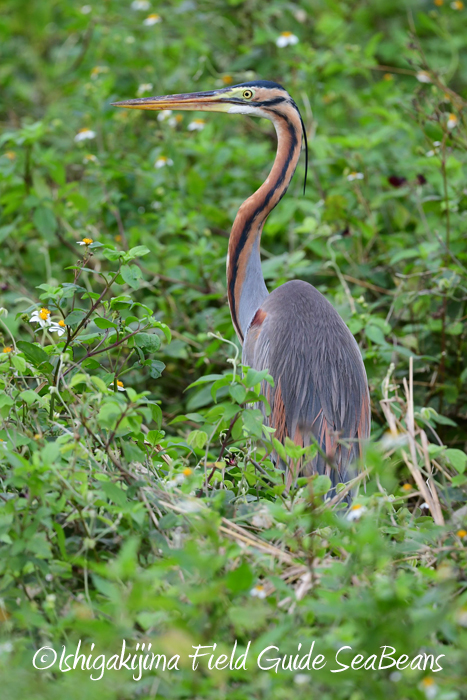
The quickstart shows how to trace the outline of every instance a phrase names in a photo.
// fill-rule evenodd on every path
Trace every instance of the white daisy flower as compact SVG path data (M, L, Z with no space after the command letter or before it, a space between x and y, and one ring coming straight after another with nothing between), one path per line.
M154 13L150 15L143 21L143 25L148 26L152 26L162 21L162 20L159 14Z
M310 682L311 678L309 674L299 673L294 676L294 683L298 685L305 685Z
M61 320L57 323L58 322L51 322L49 329L49 332L56 333L57 333L59 337L65 334L66 332L66 326L65 321Z
M39 310L35 310L29 320L30 323L38 323L43 328L49 328L52 322L49 319L51 312L47 308L43 307Z
M81 13L85 15L91 13L92 11L92 6L88 5L83 5L80 10Z
M155 161L154 166L157 169L159 169L166 166L172 166L173 164L173 160L165 156L161 156Z
M267 598L266 597L266 593L264 589L264 586L258 583L255 587L250 590L250 595L253 597L257 597L261 599Z
M281 48L291 45L297 44L299 40L298 37L289 31L286 31L281 33L279 37L276 40L276 45Z
M137 90L137 96L139 97L153 90L153 84L149 83L145 83L147 84L140 84Z
M432 83L431 78L428 72L426 71L420 71L416 74L416 78L419 82L424 83Z
M83 164L87 164L90 162L97 163L98 161L97 157L95 155L91 154L86 154L88 155L85 155L83 160Z
M204 129L205 125L205 120L203 119L195 119L189 123L187 129L190 131L200 131Z
M81 242L80 240L77 244L81 246L88 246L92 244L94 240L88 237L84 237Z
M359 520L366 511L368 511L366 507L360 504L354 504L350 509L346 517L348 521L354 521Z
M125 391L125 387L123 382L121 380L117 380L117 390L122 392Z
M429 505L425 502L420 505L420 509L429 510Z
M438 687L432 677L429 676L424 678L421 682L421 688L424 692L427 699L432 700L438 695Z
M347 176L347 180L349 181L360 180L364 178L364 177L363 173L353 171L348 175Z
M455 128L458 124L458 119L456 115L452 113L448 115L447 126L447 128L451 130L451 129Z
M96 133L92 130L87 128L84 128L79 130L78 134L74 137L75 142L79 142L87 140L93 139L96 137Z
M264 529L267 529L271 527L273 523L273 520L267 509L262 509L256 513L252 518L252 522L253 526Z
M161 110L157 115L157 121L162 122L168 119L172 114L172 110Z
M131 3L131 7L133 10L140 11L145 11L149 10L150 6L150 2L147 0L135 0Z
M402 674L398 671L394 671L396 672L392 672L389 676L389 680L393 682L397 682L401 680L402 676Z

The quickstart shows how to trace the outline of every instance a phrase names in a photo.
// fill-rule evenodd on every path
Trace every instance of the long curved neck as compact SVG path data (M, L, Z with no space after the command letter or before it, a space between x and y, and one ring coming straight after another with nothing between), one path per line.
M300 115L294 107L290 106L286 113L277 111L268 110L268 117L272 120L276 130L278 141L276 157L268 177L261 187L241 205L234 222L229 239L227 266L227 280L229 304L233 323L237 334L242 344L248 328L254 315L268 294L261 269L260 248L261 233L267 217L286 192L295 171L300 156L302 131Z

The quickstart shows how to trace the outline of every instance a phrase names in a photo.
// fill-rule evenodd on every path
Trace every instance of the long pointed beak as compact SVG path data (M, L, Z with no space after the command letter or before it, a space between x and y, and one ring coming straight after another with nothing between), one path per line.
M158 111L163 110L206 111L226 112L236 100L234 100L224 97L225 89L215 91L169 95L135 99L113 103L111 103L115 106L133 109L152 110Z

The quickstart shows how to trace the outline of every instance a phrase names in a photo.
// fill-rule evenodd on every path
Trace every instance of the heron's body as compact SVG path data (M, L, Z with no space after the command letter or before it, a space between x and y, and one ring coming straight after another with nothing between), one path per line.
M270 119L274 124L278 139L277 154L270 174L261 187L241 205L230 234L227 264L227 290L233 324L243 347L243 362L258 370L268 369L274 379L274 388L265 383L264 390L272 411L264 418L276 431L274 436L282 442L288 437L301 447L317 442L322 451L310 462L299 466L301 473L327 473L334 484L348 479L350 464L360 455L362 442L370 434L370 406L366 373L357 343L338 313L322 294L311 285L302 281L291 281L268 293L261 270L260 239L266 218L285 193L295 171L300 155L303 124L297 107L286 91L278 84L265 81L257 81L212 92L132 100L119 105L145 109L172 109L218 111L256 115ZM297 477L289 468L287 478L288 485Z

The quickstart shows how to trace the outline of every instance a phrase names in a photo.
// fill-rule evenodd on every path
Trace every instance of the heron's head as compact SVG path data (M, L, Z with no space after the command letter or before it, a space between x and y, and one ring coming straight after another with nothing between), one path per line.
M280 84L270 81L259 80L211 91L168 95L135 99L113 103L114 106L126 108L157 111L168 110L223 112L233 114L244 114L270 119L276 126L280 122L290 125L291 121L297 124L298 129L302 130L305 144L306 154L305 183L308 157L307 139L304 124L297 106L287 91Z
M164 110L207 111L245 114L273 119L273 112L283 113L287 110L293 109L298 110L294 102L286 90L279 84L269 81L254 81L212 91L170 95L135 99L113 103L116 106L134 109L153 110L157 111Z

